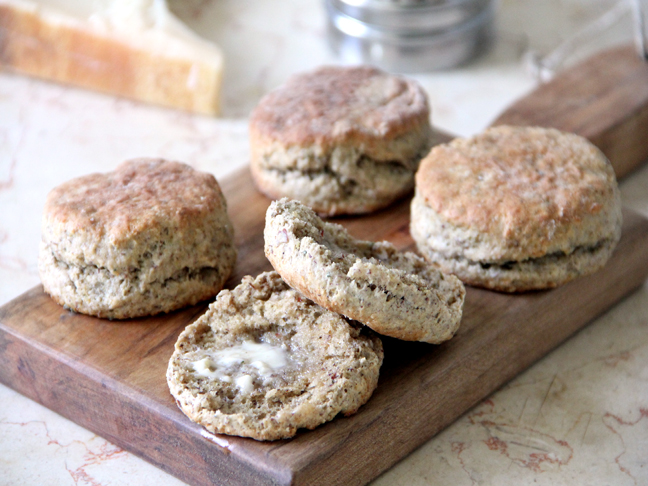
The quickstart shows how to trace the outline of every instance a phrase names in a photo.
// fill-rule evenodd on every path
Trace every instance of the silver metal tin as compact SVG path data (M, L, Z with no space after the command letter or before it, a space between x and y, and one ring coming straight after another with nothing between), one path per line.
M401 33L428 32L450 29L469 20L480 13L491 4L491 0L427 0L405 2L378 0L328 0L327 3L332 9L340 14L370 25L376 28L397 31Z
M413 73L453 67L466 61L483 52L490 43L494 16L493 0L436 0L401 2L374 0L325 0L328 16L328 40L332 49L344 63L369 63L394 72Z

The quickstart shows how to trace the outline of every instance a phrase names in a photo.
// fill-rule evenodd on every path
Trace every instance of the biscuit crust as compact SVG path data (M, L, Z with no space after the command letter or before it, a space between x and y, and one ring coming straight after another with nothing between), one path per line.
M205 314L183 331L179 337L167 371L169 389L183 412L192 420L212 432L249 437L259 440L277 440L294 436L300 428L312 429L340 414L349 415L355 413L370 397L376 387L383 358L382 343L376 335L319 306L289 287L276 272L266 272L255 278L245 277L235 289L221 292ZM200 373L196 363L245 344L273 346L286 356L286 364L269 372L262 365L246 360L216 365L208 377ZM240 386L247 380L248 386Z
M498 290L517 291L555 287L578 276L598 269L607 261L620 237L621 225L621 208L620 195L612 167L604 155L584 138L552 129L533 127L497 126L469 139L457 139L447 144L435 147L423 161L416 177L416 189L411 210L411 233L421 253L445 271L453 272L465 282Z
M358 240L350 236L342 226L322 221L311 209L296 201L282 199L271 204L267 211L264 235L266 256L288 284L322 306L363 323L381 334L405 340L439 343L451 338L459 328L465 294L464 286L455 276L442 274L416 254L399 252L391 243Z
M253 177L260 190L273 198L286 196L298 199L312 207L319 213L328 215L362 213L386 206L413 189L413 176L419 162L431 147L432 131L429 120L430 112L426 94L416 82L385 73L375 68L361 67L327 67L292 77L286 84L265 96L252 113L250 121L251 167Z
M185 164L157 159L135 159L121 164L114 172L84 176L67 182L52 190L47 198L43 218L39 269L44 288L58 303L79 312L96 316L121 319L166 312L212 297L222 288L233 267L236 257L232 226L227 213L226 201L215 178L209 174L196 171Z

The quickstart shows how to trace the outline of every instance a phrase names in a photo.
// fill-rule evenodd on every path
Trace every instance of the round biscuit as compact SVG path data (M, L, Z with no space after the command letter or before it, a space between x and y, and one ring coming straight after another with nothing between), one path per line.
M171 311L212 297L222 288L234 265L236 257L232 225L227 213L226 201L215 178L210 174L199 172L184 164L160 159L135 159L121 164L114 172L88 175L67 182L53 189L47 197L42 222L42 238L39 256L39 270L44 289L57 302L75 311L99 317L122 319Z
M504 291L520 291L555 287L581 275L593 272L605 264L620 237L621 225L621 208L620 195L612 166L602 152L582 137L548 128L497 126L471 138L459 139L434 148L422 162L416 177L416 189L411 208L411 233L421 253L445 271L456 274L466 283Z
M250 120L251 172L258 188L272 198L289 197L300 200L321 214L331 215L365 213L384 207L412 190L414 173L420 160L431 147L430 112L426 94L416 82L366 66L350 67L327 67L294 76L285 84L264 97L253 111Z
M438 343L448 340L454 335L460 324L465 293L464 285L453 275L444 275L420 257L412 253L399 251L389 242L373 242L354 239L341 225L324 222L309 208L296 201L282 199L271 204L267 211L264 235L266 256L288 284L322 306L365 324L380 334L404 340Z
M167 381L171 392L183 412L191 419L211 432L250 437L259 440L275 440L293 437L300 428L312 429L332 419L339 414L349 415L355 413L370 397L376 387L383 358L382 343L376 335L319 306L289 287L276 272L266 272L255 278L245 276L240 285L230 291L221 292L205 314L180 334L168 366Z

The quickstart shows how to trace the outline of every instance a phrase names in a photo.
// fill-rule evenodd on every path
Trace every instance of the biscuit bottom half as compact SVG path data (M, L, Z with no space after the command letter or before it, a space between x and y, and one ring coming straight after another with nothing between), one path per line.
M309 146L286 146L279 143L258 144L253 153L250 166L253 178L258 189L273 199L285 197L298 200L322 215L329 216L348 214L363 214L383 208L411 192L414 186L414 175L423 156L429 151L431 136L429 130L422 129L413 131L395 139L372 144L370 148L344 144L329 147Z
M349 415L354 413L369 399L377 385L383 354L382 342L375 334L359 325L321 307L289 287L276 272L267 272L253 278L247 275L235 289L222 291L207 312L180 334L168 366L167 380L170 391L185 415L211 432L248 437L260 440L275 440L293 437L300 428L312 429L332 419L339 414Z
M274 199L285 197L298 200L310 207L320 214L330 216L346 214L361 214L371 212L387 206L412 191L414 184L414 169L396 162L382 162L363 157L349 164L353 167L346 170L334 169L328 166L313 170L288 169L282 168L252 166L252 173L256 184L260 191Z
M558 252L538 258L532 258L522 261L490 262L477 262L456 256L452 257L447 257L423 245L418 245L420 251L427 260L433 263L443 271L455 275L466 284L504 292L519 292L554 288L582 276L591 274L600 269L606 264L616 245L616 240L607 239L594 246L576 248L569 254Z
M412 199L410 233L423 257L442 271L455 275L466 284L504 292L519 292L555 288L576 278L596 272L604 266L612 254L621 236L622 221L620 207L613 206L607 211L601 211L594 221L583 219L579 225L572 225L572 231L566 232L572 239L555 242L553 248L547 245L543 252L539 251L537 241L532 239L530 248L516 240L514 245L500 234L490 235L446 221L422 201L418 194ZM542 234L535 234L535 238L541 238ZM550 241L550 236L543 239Z
M127 272L117 272L92 264L80 265L63 259L44 244L39 257L39 268L44 290L58 303L74 311L102 318L123 319L165 313L211 298L223 287L232 270L236 256L235 247L224 245L221 249L221 259L214 262L214 266L204 266L195 268L179 267L174 271L156 275L152 265L134 268Z

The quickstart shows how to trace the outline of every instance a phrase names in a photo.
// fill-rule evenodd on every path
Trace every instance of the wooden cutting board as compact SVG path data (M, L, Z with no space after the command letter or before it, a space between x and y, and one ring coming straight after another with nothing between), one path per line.
M223 485L363 485L380 474L644 282L648 274L648 220L626 210L622 240L608 265L593 277L580 279L554 290L512 296L468 287L462 326L454 339L439 346L384 339L385 359L377 391L354 417L340 417L316 430L300 432L294 439L268 443L210 434L188 420L177 408L166 387L165 370L179 332L205 310L205 304L162 316L124 321L102 320L65 311L36 287L0 308L0 381L193 485ZM628 48L597 56L534 92L502 115L498 122L539 124L582 133L601 144L620 174L626 174L648 156L648 67ZM263 254L262 228L269 200L255 192L246 169L221 182L236 229L239 260L227 287L234 287L245 274L255 275L271 268ZM337 219L357 237L374 240L388 239L402 249L415 249L409 234L409 200L405 200L383 211L363 217Z

